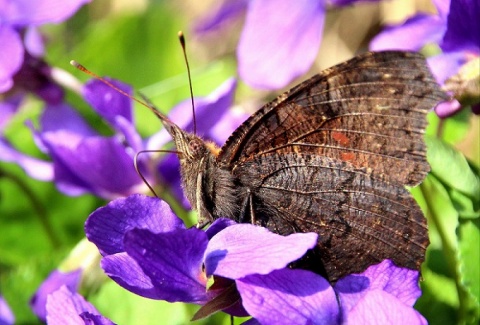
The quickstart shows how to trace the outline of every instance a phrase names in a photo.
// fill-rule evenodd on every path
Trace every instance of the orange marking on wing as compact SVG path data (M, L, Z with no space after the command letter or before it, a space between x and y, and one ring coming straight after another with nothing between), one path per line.
M344 146L347 146L350 142L349 138L343 133L341 132L332 131L334 132L331 132L331 137L340 144Z
M341 159L342 161L346 161L353 162L354 161L356 157L354 153L350 152L343 152L345 153L341 153Z

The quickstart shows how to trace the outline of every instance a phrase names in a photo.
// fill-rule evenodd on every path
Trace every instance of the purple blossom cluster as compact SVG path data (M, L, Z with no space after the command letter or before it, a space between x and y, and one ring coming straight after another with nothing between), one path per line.
M159 148L167 142L166 134L162 131L148 139L142 139L135 128L131 100L97 80L92 80L82 87L82 94L86 102L90 104L94 111L110 125L114 131L114 135L110 136L101 135L95 130L68 104L63 102L56 105L47 103L40 117L38 130L31 127L37 144L41 150L51 157L51 162L43 161L26 155L18 151L5 139L0 137L0 160L17 162L32 178L48 181L54 181L61 192L72 196L89 193L105 198L113 198L146 191L145 186L134 168L135 154L141 150ZM236 81L229 79L208 97L196 99L197 114L202 117L202 123L197 126L199 131L207 138L220 143L246 118L245 114L232 113L229 109L232 104ZM144 176L152 185L156 184L157 167L166 176L163 182L171 185L178 198L182 198L179 180L178 168L167 154L164 161L157 164L154 160L140 157L139 166ZM188 130L192 128L191 115L191 107L183 103L172 110L173 117L181 117L179 122ZM131 87L115 80L110 80L113 84L127 93L131 93Z
M48 69L47 65L42 63L41 59L44 51L42 37L38 30L38 27L45 24L62 22L71 16L82 6L91 0L80 0L66 1L54 0L42 1L14 0L2 0L0 3L0 44L2 44L2 53L0 63L0 94L20 85L27 86L27 90L35 90L43 98L42 94L48 99L48 89L51 85L38 83L38 78L33 80L30 77L34 74L45 77L41 70ZM33 85L30 81L34 81Z
M289 264L299 258L316 245L317 233L298 233L284 237L270 232L264 228L248 224L238 224L228 219L218 219L206 230L186 227L165 202L158 199L140 195L133 195L126 198L117 199L92 213L85 225L86 237L97 246L103 257L101 265L106 274L125 289L144 297L172 302L194 303L202 306L196 316L203 317L220 310L235 316L252 316L247 324L329 324L352 323L426 324L425 319L411 307L421 293L418 285L418 272L397 267L389 260L370 267L363 273L349 275L332 285L322 277L309 271L289 268ZM60 316L85 317L86 313L101 317L90 305L81 309L73 300L82 299L69 288L63 286L48 297L46 306L47 320ZM68 297L67 302L56 298L57 296Z

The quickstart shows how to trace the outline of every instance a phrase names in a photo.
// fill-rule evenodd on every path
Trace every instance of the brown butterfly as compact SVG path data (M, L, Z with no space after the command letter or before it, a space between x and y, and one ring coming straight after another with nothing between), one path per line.
M220 151L197 136L186 132L165 118L160 119L174 139L179 155L183 185L187 197L199 214L198 223L204 224L220 217L227 217L239 222L249 222L266 227L272 231L283 235L298 232L315 232L319 234L317 252L325 274L331 282L349 273L364 271L369 266L389 258L399 266L417 270L423 261L428 241L426 221L420 209L403 185L414 186L421 182L429 171L423 138L426 125L426 113L440 101L447 99L433 78L421 54L395 51L389 52L366 53L328 69L303 82L264 106L243 123L229 138Z
M363 271L369 266L390 258L399 266L417 270L423 262L428 241L426 221L419 207L404 186L414 186L421 182L429 171L423 137L426 125L426 114L440 101L448 99L433 78L422 55L408 52L391 51L387 52L369 52L325 70L300 84L265 105L243 123L229 138L221 149L207 143L198 136L184 131L159 112L155 112L175 141L180 161L183 188L191 204L198 212L198 225L204 225L222 216L241 222L250 222L284 235L296 232L317 232L319 237L315 252L301 265L319 272L333 282L347 274Z

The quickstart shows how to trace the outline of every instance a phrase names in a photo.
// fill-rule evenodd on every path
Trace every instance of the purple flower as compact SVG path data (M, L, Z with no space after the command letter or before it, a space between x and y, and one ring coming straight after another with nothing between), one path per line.
M74 196L89 192L108 199L147 190L134 167L134 158L136 153L145 149L159 149L171 139L164 130L146 140L141 139L134 125L131 100L98 80L92 80L83 87L83 96L92 107L115 131L112 136L103 136L89 126L86 122L75 110L65 103L55 105L47 104L40 118L39 129L33 131L37 145L52 159L53 163L43 161L24 155L11 146L6 139L0 138L0 160L16 162L32 177L42 180L54 180L58 188L65 194ZM232 104L236 83L234 79L229 79L209 96L195 99L198 119L197 131L208 139L224 141L218 134L230 134L247 116L243 114L238 114L229 110ZM171 169L171 173L164 174L164 179L159 180L158 160L142 155L139 158L139 169L153 187L158 182L172 185L172 191L180 200L184 200L180 188L173 185L179 183L178 160L174 157L161 160L162 171ZM173 109L172 119L188 130L193 129L191 107L183 103ZM109 80L126 93L131 93L131 87L117 81ZM8 103L8 115L16 109L17 102ZM7 120L5 116L0 121Z
M420 13L406 20L401 26L389 26L381 33L374 38L370 44L370 49L375 50L395 49L412 50L418 51L426 45L433 43L439 45L443 53L428 59L429 64L439 83L443 83L453 76L457 74L462 66L480 56L480 23L478 19L480 12L480 3L475 0L461 0L457 1L443 0L434 1L437 11L436 15ZM454 100L437 106L436 113L441 117L447 117L459 110L461 106L458 101Z
M203 20L197 28L197 32L203 32L220 27L229 19L246 10L246 19L237 49L238 68L240 76L245 82L254 87L268 89L276 89L284 87L295 78L305 73L310 67L316 58L321 40L327 5L327 0L303 0L297 1L279 0L258 0L242 1L226 0L208 20ZM341 6L351 4L358 1L351 0L345 1L329 1L334 5Z
M114 323L99 313L94 306L89 303L79 294L65 286L63 286L48 296L46 308L47 313L46 320L49 325L80 324L103 325L110 325Z
M14 85L13 77L21 68L23 64L29 66L29 60L25 60L29 55L38 56L42 54L42 47L39 35L36 31L36 27L44 24L61 22L65 20L75 13L81 6L90 0L83 0L65 1L55 0L33 1L25 0L5 0L0 2L0 44L2 44L2 50L0 62L0 93L7 91Z
M130 100L97 80L93 80L84 86L84 96L98 114L108 122L116 131L113 136L103 136L94 130L67 104L52 105L47 104L40 119L40 128L34 132L37 143L53 160L55 182L60 190L69 195L78 195L89 192L101 197L110 198L135 192L137 187L141 185L141 180L138 176L133 166L133 158L136 152L142 149L141 139L134 129L132 114L132 104ZM111 81L117 86L127 92L131 92L131 87L119 82Z
M264 228L248 224L236 224L228 219L218 219L205 231L195 228L186 229L182 221L176 217L167 204L161 200L140 195L133 196L116 200L90 214L85 226L87 238L97 245L103 257L101 264L107 275L127 290L148 298L179 302L195 303L203 306L195 317L205 317L216 311L222 310L233 315L250 315L261 324L292 323L321 323L336 324L345 321L372 323L377 322L422 324L426 321L411 307L420 293L418 286L418 272L396 267L388 260L369 268L362 274L346 276L333 287L322 277L309 271L288 268L289 264L304 255L306 251L316 245L317 235L313 233L299 233L284 237L270 232ZM341 297L339 305L335 292Z
M63 272L56 270L50 274L37 290L33 297L31 298L30 303L32 310L42 321L46 320L47 313L46 308L47 300L48 296L62 287L66 287L73 292L76 292L80 283L82 271L80 269L70 272Z
M9 325L14 324L15 320L15 318L11 310L6 301L3 297L4 296L0 295L0 325Z

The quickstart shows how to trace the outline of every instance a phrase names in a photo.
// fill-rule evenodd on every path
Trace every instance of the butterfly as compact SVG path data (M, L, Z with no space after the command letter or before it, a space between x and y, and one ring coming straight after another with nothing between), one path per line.
M221 148L203 140L200 136L183 130L159 111L151 107L173 139L179 160L183 189L193 208L197 210L199 227L205 225L220 217L224 217L265 227L276 233L285 235L297 232L317 232L318 242L314 250L296 265L318 272L333 282L348 274L362 272L369 266L390 258L397 266L419 270L429 243L426 221L421 210L405 187L418 185L429 171L424 140L427 113L438 103L448 99L433 77L423 56L414 52L388 51L384 52L367 52L323 71L282 94L262 107L237 128Z

